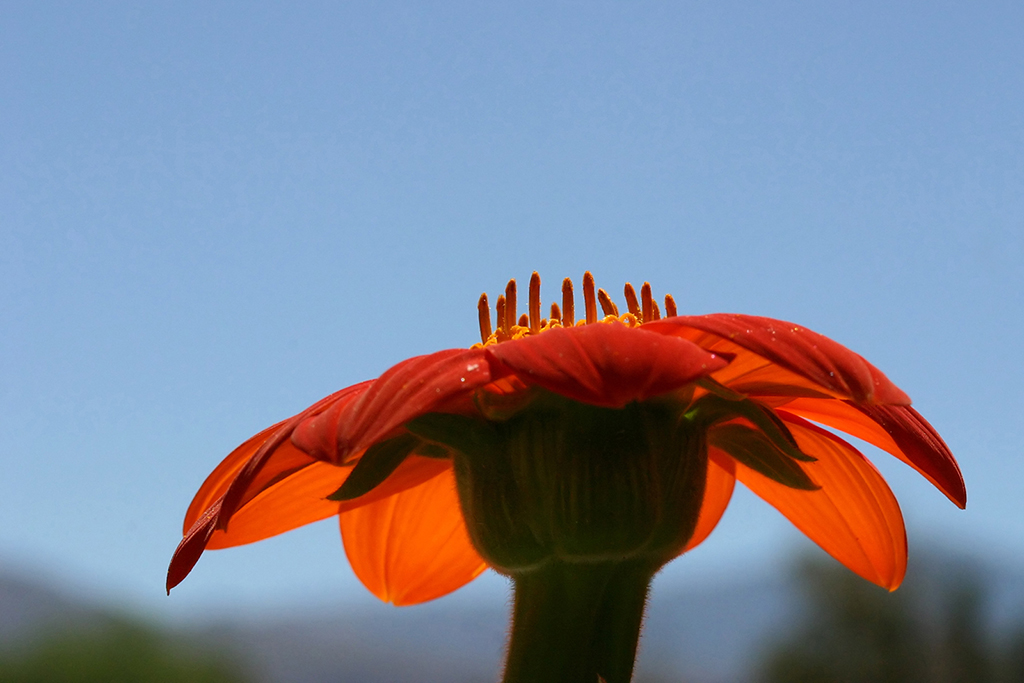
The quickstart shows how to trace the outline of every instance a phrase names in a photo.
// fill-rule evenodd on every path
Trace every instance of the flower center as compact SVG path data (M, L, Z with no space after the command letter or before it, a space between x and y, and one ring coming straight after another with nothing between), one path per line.
M475 344L473 348L492 345L535 334L557 327L569 327L600 322L616 321L632 327L661 318L661 311L653 298L650 283L644 282L639 301L632 285L627 282L623 290L629 311L621 315L617 306L604 289L596 289L593 275L588 270L583 276L584 308L584 318L577 320L575 314L573 284L570 278L565 278L562 283L562 306L552 302L549 317L541 318L540 277L537 271L533 273L530 280L528 313L519 315L517 311L517 290L515 278L510 280L503 295L499 295L496 306L497 329L492 328L491 315L487 294L483 292L478 302L481 343ZM664 302L667 316L672 317L677 314L675 301L670 294L666 294ZM597 312L598 303L604 316L599 319Z

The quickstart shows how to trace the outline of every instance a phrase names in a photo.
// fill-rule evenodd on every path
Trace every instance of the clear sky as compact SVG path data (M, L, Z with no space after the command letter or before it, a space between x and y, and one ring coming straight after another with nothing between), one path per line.
M872 451L903 505L912 547L936 540L1024 566L1024 322L1024 5L1018 2L566 3L533 3L6 2L0 11L0 562L16 563L164 613L211 613L366 597L346 566L335 524L330 521L249 547L209 553L169 599L162 595L164 575L189 500L208 472L244 438L341 387L373 376L406 357L476 341L476 297L538 270L553 301L561 278L593 270L599 285L618 295L625 280L675 294L683 313L742 312L788 319L829 335L867 357L909 393L957 454L968 484L969 508L962 513L909 468ZM782 517L749 495L739 495L715 536L665 573L667 583L735 575L783 560L808 543Z

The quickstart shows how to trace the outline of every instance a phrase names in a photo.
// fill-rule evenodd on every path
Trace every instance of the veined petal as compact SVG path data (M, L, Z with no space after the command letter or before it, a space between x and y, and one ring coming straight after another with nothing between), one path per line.
M356 498L341 502L338 511L342 513L392 497L404 491L418 486L436 477L452 468L451 460L411 455L404 460L383 482L365 494Z
M296 446L316 458L337 464L345 463L374 443L386 437L408 421L424 413L444 410L492 380L492 369L482 350L466 350L452 349L410 359L392 367L377 379L354 401L335 404L300 421L291 437Z
M829 394L865 403L909 405L910 399L876 368L860 356L827 337L792 323L763 317L734 314L712 314L700 316L679 316L645 324L644 329L685 338L708 350L730 352L735 345L809 380ZM749 393L740 387L743 383L769 385L774 382L770 372L761 372L766 376L759 376L751 370L739 377L715 378L742 393ZM732 343L720 345L719 340Z
M488 567L469 542L458 500L453 472L450 466L441 473L416 487L340 514L340 527L349 562L364 585L380 599L400 606L424 602L452 592L469 582Z
M845 401L798 398L781 405L783 410L845 432L890 453L918 471L960 508L966 507L966 488L961 472L950 450L935 430L916 410L908 406L859 406Z
M894 590L901 582L906 571L907 548L903 519L897 501L886 483L871 463L853 447L834 435L796 416L779 411L779 415L787 422L801 450L818 461L801 465L820 489L813 492L790 489L740 464L736 466L736 477L755 493L782 513L799 529L827 552L857 574L889 590Z
M337 514L339 510L339 502L327 500L326 496L338 488L351 471L352 467L339 467L316 461L307 465L265 488L238 508L232 515L226 530L216 530L209 539L206 549L219 549L250 543L274 536Z
M587 325L568 329L556 328L538 335L488 347L484 350L524 380L575 400L599 406L620 407L633 400L642 400L673 390L725 366L727 361L685 340L656 334L612 322Z
M705 540L717 525L731 500L735 484L735 462L732 458L715 448L709 448L707 479L703 500L694 532L687 544L682 551L684 553L694 548Z

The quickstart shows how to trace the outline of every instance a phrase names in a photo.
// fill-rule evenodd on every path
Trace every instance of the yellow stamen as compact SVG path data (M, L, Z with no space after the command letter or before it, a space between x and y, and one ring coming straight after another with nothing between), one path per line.
M676 302L675 301L671 294L666 294L665 299L666 317L675 317L677 314Z
M568 278L564 278L562 285L562 319L564 327L571 327L575 325L574 299L573 294L573 286L572 281Z
M621 315L617 306L604 289L596 289L593 275L588 270L584 275L583 283L585 310L585 318L577 322L575 318L574 289L572 281L566 277L562 283L562 308L556 303L551 303L550 318L541 318L540 306L541 302L540 277L536 271L531 276L529 294L529 312L517 316L516 304L517 292L515 279L510 279L503 295L498 295L496 304L497 328L492 330L487 294L482 294L478 302L479 325L482 343L472 348L478 348L539 334L551 329L603 322L615 322L632 328L662 317L657 301L653 300L650 283L644 282L639 301L636 291L630 283L625 283L624 292L629 311ZM670 315L676 315L676 304L670 294L665 296L665 306ZM597 308L599 302L604 316L598 319Z
M642 311L642 318L644 322L650 321L654 319L653 314L653 300L651 287L649 282L644 282L644 283L641 289Z
M489 305L486 293L482 293L478 302L478 310L480 331L482 343L486 343L492 333Z
M529 313L528 322L531 333L539 333L541 324L540 304L540 276L535 270L531 276L529 292Z
M596 302L595 293L595 286L594 279L590 271L586 271L584 275L583 282L585 305L585 318L586 324L591 324L597 322Z
M636 295L636 293L631 283L627 282L624 287L624 294L629 312L633 314L637 318L641 320L647 320L642 314Z
M510 279L505 291L506 304L505 313L505 329L510 335L512 332L512 327L516 325L517 321L517 296L516 283L515 279Z
M497 319L498 329L499 333L503 333L507 334L508 330L506 326L506 300L504 295L499 295L496 305Z
M616 305L610 298L606 291L602 289L598 289L598 299L601 305L603 313L607 316L611 315L618 317L619 313Z

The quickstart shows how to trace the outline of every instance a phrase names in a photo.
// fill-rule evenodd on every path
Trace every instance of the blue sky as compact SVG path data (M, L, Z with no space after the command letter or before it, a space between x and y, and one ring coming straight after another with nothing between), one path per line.
M599 285L617 294L626 280L674 293L684 313L745 312L792 320L835 338L870 359L909 393L955 451L967 480L970 506L962 513L914 473L884 455L876 459L903 504L912 546L936 541L1024 566L1024 359L1024 90L1023 7L1018 3L514 3L54 3L5 3L0 29L0 382L0 561L52 574L85 589L171 614L206 614L335 600L365 601L330 521L249 547L210 553L171 598L162 597L163 576L188 502L205 476L239 441L338 388L373 376L405 357L475 341L477 297L538 269L553 300L561 278L593 270ZM665 572L666 585L729 576L780 563L808 544L784 519L749 495L740 495L713 538ZM502 581L491 578L467 595L500 595Z

